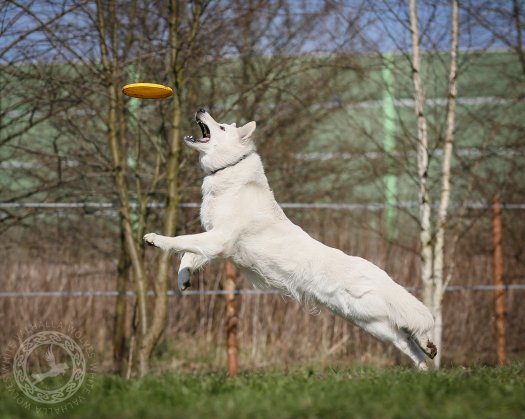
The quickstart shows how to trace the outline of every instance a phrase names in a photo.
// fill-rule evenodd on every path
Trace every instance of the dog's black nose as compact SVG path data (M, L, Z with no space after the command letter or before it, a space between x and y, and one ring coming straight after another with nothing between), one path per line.
M202 107L200 107L199 109L198 107L197 113L199 114L206 113L206 109Z

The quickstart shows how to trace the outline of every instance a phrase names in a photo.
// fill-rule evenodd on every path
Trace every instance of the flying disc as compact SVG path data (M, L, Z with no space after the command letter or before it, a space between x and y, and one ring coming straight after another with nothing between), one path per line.
M169 87L163 85L151 83L135 83L131 84L127 84L122 88L122 92L126 95L131 97L147 99L156 99L169 97L173 94L173 90Z

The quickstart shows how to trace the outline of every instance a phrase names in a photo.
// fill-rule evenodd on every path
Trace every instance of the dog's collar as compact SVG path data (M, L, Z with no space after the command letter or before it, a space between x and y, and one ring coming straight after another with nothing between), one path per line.
M210 176L215 174L227 168L232 167L236 165L250 156L256 151L254 150L253 150L248 153L244 155L236 161L217 169L214 170L210 172L207 176Z

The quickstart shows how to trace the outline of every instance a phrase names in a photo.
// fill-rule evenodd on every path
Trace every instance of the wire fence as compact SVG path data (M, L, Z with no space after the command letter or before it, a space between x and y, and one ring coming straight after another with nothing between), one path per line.
M391 204L379 202L365 203L282 203L278 204L285 209L319 209L342 210L380 210L390 208L418 208L420 204L416 201L404 201L395 204ZM121 205L111 202L52 202L48 203L30 202L26 203L14 202L0 202L0 209L35 209L68 210L80 209L91 210L118 209ZM458 208L477 209L481 210L494 208L493 203L471 201L466 203L451 202L448 208ZM525 203L501 203L502 209L511 210L525 210ZM200 208L201 203L180 203L179 208ZM146 206L152 209L165 207L165 203L159 202L151 202ZM138 207L138 203L129 203L132 208ZM439 204L435 203L431 205L436 209Z
M91 291L4 291L0 292L0 298L15 297L116 297L122 295L129 297L135 297L135 291L118 292L120 291L99 291L93 290ZM278 295L283 294L279 291L275 290L241 289L232 291L224 290L190 290L181 292L177 290L173 289L167 291L167 295L171 297L197 296L206 295ZM448 286L446 292L469 291L489 291L502 290L507 291L525 290L525 284L509 284L502 287L494 285L458 285ZM405 287L408 291L413 292L418 289L414 287ZM154 291L149 291L146 295L151 296L155 295Z
M407 201L394 204L377 203L279 203L283 209L323 209L339 211L366 210L381 210L389 208L417 208L420 204L415 201ZM27 203L13 202L0 202L0 209L14 209L69 210L81 209L88 210L115 210L119 208L119 204L111 202L53 202L47 203L31 202ZM123 292L115 291L103 291L91 290L89 291L0 291L0 298L17 297L116 297L123 294L129 297L134 297L136 292L130 291ZM238 289L233 291L219 290L190 290L181 292L173 289L167 291L167 296L174 297L211 295L276 295L282 293L276 290ZM447 287L446 292L465 291L492 291L499 290L503 287L494 285L453 285ZM469 202L461 204L452 202L448 207L453 208L463 207L480 210L491 209L495 207L492 203L482 202ZM500 205L502 209L513 210L525 210L525 203L508 203ZM510 284L503 286L504 291L518 291L525 290L525 284ZM200 208L200 203L180 203L180 208ZM150 202L148 208L164 208L166 204L159 202ZM417 287L405 287L411 292L417 291ZM151 291L147 294L152 297L155 293ZM136 207L137 203L131 203L131 207Z

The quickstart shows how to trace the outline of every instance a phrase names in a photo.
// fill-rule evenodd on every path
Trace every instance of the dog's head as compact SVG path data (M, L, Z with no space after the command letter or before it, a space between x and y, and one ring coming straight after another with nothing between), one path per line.
M191 136L184 138L185 143L189 146L199 151L201 163L206 171L212 171L229 164L249 153L255 149L255 145L251 137L256 127L256 123L253 121L248 123L241 127L237 127L235 123L231 124L217 123L205 109L200 108L195 115L195 119L202 132L202 138L198 139Z

